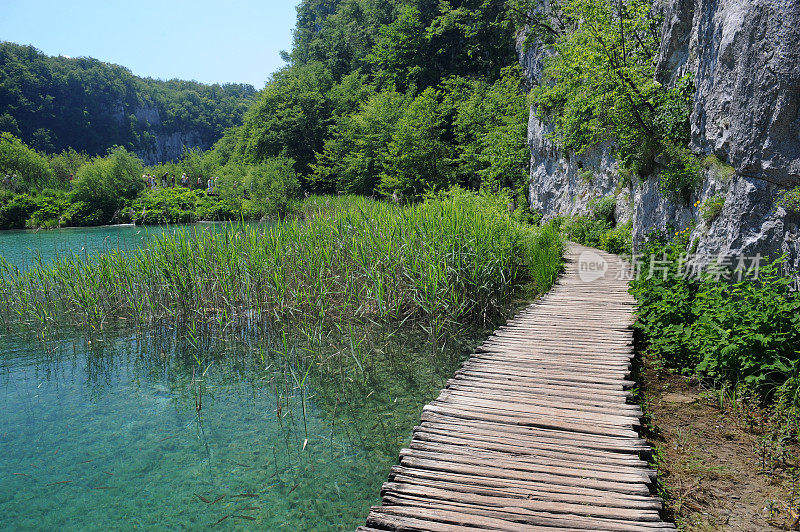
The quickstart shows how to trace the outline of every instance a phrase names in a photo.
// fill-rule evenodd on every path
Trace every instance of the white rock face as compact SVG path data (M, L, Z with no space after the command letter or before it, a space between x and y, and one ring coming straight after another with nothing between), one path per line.
M697 152L712 153L734 166L739 174L763 179L787 186L800 184L800 3L796 0L668 0L665 7L665 23L657 76L663 83L687 72L694 73L697 87L692 118L692 146Z
M135 109L134 114L137 120L143 123L147 123L151 126L157 126L161 125L161 119L160 114L157 108L150 106L142 107Z
M205 144L198 133L191 131L168 133L159 133L158 128L150 132L154 135L154 140L152 146L148 149L140 151L137 155L147 164L155 164L161 161L174 160L179 158L184 151L184 148L188 149L198 147L206 150L209 146Z
M800 184L800 0L663 0L665 21L656 77L666 84L688 72L694 73L697 88L692 116L692 149L700 155L712 153L735 168L737 174L723 181L712 168L707 172L696 194L687 202L660 194L657 175L623 188L611 145L601 145L580 155L561 153L546 137L551 130L538 119L532 108L528 136L531 153L530 204L548 218L586 213L590 198L616 193L619 219L632 221L634 244L638 246L651 231L681 230L696 222L692 235L698 254L771 255L787 254L794 271L800 270L800 214L789 213L774 203L782 189ZM539 47L522 48L523 33L518 44L521 64L531 84L538 82L546 52ZM694 203L721 194L727 199L720 215L709 224L703 221Z
M147 106L134 109L134 115L139 122L146 125L147 130L153 137L152 144L137 151L137 155L147 164L157 164L158 162L178 159L183 153L185 148L188 149L198 147L205 150L210 147L196 131L187 131L169 132L164 129L159 111L156 107Z

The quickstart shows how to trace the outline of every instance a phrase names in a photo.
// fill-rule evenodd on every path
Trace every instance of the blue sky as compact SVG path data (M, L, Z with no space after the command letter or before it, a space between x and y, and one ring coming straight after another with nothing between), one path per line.
M88 56L127 67L136 75L164 79L193 79L204 83L227 82L250 83L260 90L271 73L283 65L278 51L291 49L291 32L295 22L297 0L160 0L138 0L134 2L114 0L0 0L0 40L32 45L49 55Z

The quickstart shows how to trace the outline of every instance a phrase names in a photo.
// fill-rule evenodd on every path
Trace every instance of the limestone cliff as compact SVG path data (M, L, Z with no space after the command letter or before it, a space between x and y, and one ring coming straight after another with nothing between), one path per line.
M610 145L600 145L580 155L560 152L546 137L550 127L540 121L532 108L528 138L531 150L530 204L548 218L587 212L590 198L616 194L618 218L632 221L635 247L652 229L682 229L697 221L691 237L697 241L697 254L770 255L786 253L795 270L800 269L800 215L787 211L774 203L783 188L800 184L800 4L795 0L666 0L663 5L664 23L657 72L658 80L667 84L687 72L694 73L696 88L691 119L692 135L691 148L701 157L712 155L721 163L709 164L700 186L688 203L661 195L656 175L623 182ZM538 80L546 50L536 46L524 50L521 35L518 48L520 61L531 84ZM694 202L723 194L726 200L720 215L710 222L703 221Z
M205 150L211 147L213 139L209 140L199 131L190 129L186 130L178 130L163 125L160 110L154 106L143 106L134 109L133 116L138 123L138 127L142 129L146 134L135 151L145 164L152 165L164 161L177 160L183 153L185 149L199 148Z

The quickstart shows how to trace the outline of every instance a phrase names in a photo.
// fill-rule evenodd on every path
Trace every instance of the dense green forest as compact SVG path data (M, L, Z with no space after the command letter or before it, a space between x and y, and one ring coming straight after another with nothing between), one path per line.
M411 202L431 190L444 190L456 184L469 189L507 190L518 204L523 204L529 156L525 135L529 111L525 81L518 63L514 40L521 21L511 2L500 0L433 1L307 0L300 3L292 51L285 54L286 65L275 73L244 114L241 126L231 126L244 103L245 86L208 87L182 82L154 82L133 77L127 70L87 59L48 58L31 48L5 44L3 63L12 74L0 89L0 103L14 112L0 112L0 127L7 131L0 148L0 172L19 175L0 197L0 227L49 227L131 221L144 223L253 218L271 214L285 215L302 192L375 194ZM130 111L143 106L161 107L162 127L205 127L210 136L227 127L221 139L208 151L187 150L179 161L167 161L149 168L129 162L129 156L151 140L144 126ZM81 115L74 119L57 118L54 110L70 110L47 92L72 84L82 87ZM143 186L142 172L158 176L187 174L202 183L193 190ZM107 202L76 194L90 174L105 186ZM111 116L92 119L88 109L107 109L122 101L122 120ZM86 140L86 145L69 145L65 140L73 134ZM204 185L209 177L217 177L210 195ZM104 152L112 144L125 151ZM211 100L213 90L226 97ZM58 129L66 124L73 129L67 133ZM190 111L186 99L198 104Z
M194 181L216 177L213 196L225 206L197 210L204 198L149 187L101 215L82 219L146 223L259 217L270 212L286 213L301 192L373 194L412 202L431 190L443 190L455 185L494 192L505 189L516 206L526 206L529 154L526 133L531 104L539 115L556 127L552 138L561 149L579 152L598 142L615 139L623 169L621 177L650 172L658 164L666 189L679 192L689 189L697 178L697 164L686 148L691 79L669 89L652 81L658 17L645 2L630 2L625 11L607 0L569 0L551 3L545 13L531 0L306 0L300 2L292 50L283 54L287 65L275 73L243 114L242 124L226 128L222 137L208 152L187 151L181 160L142 170L158 176L187 173ZM13 93L16 108L57 106L34 87L57 71L71 79L78 73L64 73L67 66L94 65L81 71L94 80L82 94L92 102L85 105L108 108L111 101L124 101L130 110L145 105L163 106L161 126L200 127L212 135L235 122L236 113L246 105L242 98L224 98L216 108L207 91L243 95L245 87L194 87L191 83L142 81L123 69L84 59L47 58L30 48L5 45L6 57L30 56L26 61L5 60L6 64L39 65L40 69L19 67L0 93L2 99ZM140 121L125 111L122 122L109 116L106 124L85 118L58 122L85 129L80 136L95 144L77 150L102 154L100 139L133 152L149 138ZM38 152L55 146L63 134L32 119L19 120L3 114L0 123ZM13 190L34 195L45 188L69 189L64 168L72 165L77 176L80 154L64 153L59 161L50 156L55 183L41 172L18 181ZM536 41L559 52L545 60L542 78L529 87L518 63L517 48L524 28L529 42ZM596 227L610 232L603 237L624 245L630 230ZM34 220L15 217L14 227L37 225ZM77 222L61 218L50 226ZM7 164L0 171L15 171L16 166ZM526 209L520 209L522 217L535 216ZM184 104L190 100L198 103L191 109ZM15 143L7 138L6 151ZM133 182L130 176L115 182Z
M484 187L518 189L524 186L528 159L525 131L528 117L527 92L515 52L516 19L508 1L493 0L435 1L410 0L307 0L300 3L292 53L286 53L287 66L276 73L245 116L243 126L231 129L213 150L221 164L256 164L281 155L293 160L303 187L312 191L396 195L414 199L429 189L442 189L454 184L472 188Z
M109 147L118 145L137 153L152 151L156 135L168 135L175 132L192 132L204 147L208 147L221 137L226 129L240 123L256 92L252 86L239 84L211 85L179 80L162 81L137 77L124 67L89 58L50 57L31 47L0 41L0 132L11 133L36 150L52 153L70 148L93 155L104 154Z

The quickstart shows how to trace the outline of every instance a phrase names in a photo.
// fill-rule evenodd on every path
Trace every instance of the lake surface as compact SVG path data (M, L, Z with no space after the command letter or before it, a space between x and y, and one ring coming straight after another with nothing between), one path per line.
M423 365L412 361L427 350L427 338L406 333L384 336L356 355L380 368L360 371L339 348L291 347L287 355L282 339L211 338L201 346L185 341L176 330L162 328L143 334L113 332L90 340L80 335L38 342L21 335L0 336L0 511L2 527L17 530L104 530L112 528L155 530L204 529L224 518L227 527L273 530L344 530L362 524L369 506L378 503L380 487L419 417L422 406L436 395L467 349L436 350ZM331 357L335 360L323 375L315 366ZM335 366L341 363L342 379L336 375Z
M4 257L11 265L21 269L26 269L39 257L47 263L57 256L73 253L82 256L113 250L130 250L140 246L149 239L165 233L188 228L199 230L218 230L230 225L226 223L165 226L110 226L86 228L68 228L44 231L22 230L10 230L0 231L0 256Z
M0 331L0 529L19 530L201 530L216 525L230 529L297 530L351 530L363 523L370 506L379 503L380 488L418 419L423 405L430 401L480 339L479 333L460 334L458 343L434 344L424 332L366 329L337 332L282 330L221 331L210 328L189 332L162 325L138 332L116 327L99 334L68 328L42 336L38 330ZM63 252L92 253L114 248L131 249L166 228L111 227L33 233L20 231L0 233L0 253L23 269L38 250L46 261Z

